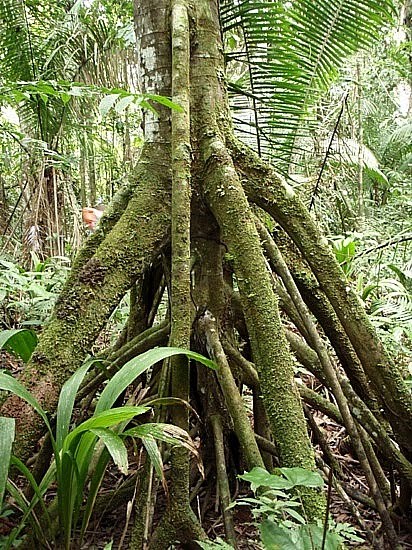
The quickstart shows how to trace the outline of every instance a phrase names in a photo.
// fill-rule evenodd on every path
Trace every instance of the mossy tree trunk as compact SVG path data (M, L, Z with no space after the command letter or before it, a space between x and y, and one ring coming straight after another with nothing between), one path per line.
M386 502L373 476L374 450L364 454L382 408L390 424L386 433L395 438L401 447L386 448L386 455L408 478L411 466L401 451L412 452L412 402L402 378L385 351L310 214L278 175L234 137L229 112L217 1L199 0L193 5L185 0L142 0L135 3L135 19L143 91L171 97L184 108L181 113L161 107L157 116L148 111L144 119L146 140L138 166L128 185L117 195L97 230L80 252L50 322L22 378L47 411L54 411L62 383L78 368L124 294L133 288L133 309L128 327L108 356L119 365L151 342L161 342L171 325L170 343L210 354L220 368L216 376L179 360L171 363L170 386L166 384L166 393L195 404L204 423L196 423L184 407L175 408L168 417L179 426L196 431L204 445L204 453L212 462L204 485L213 485L213 473L218 470L223 508L228 498L224 469L238 463L237 447L241 448L241 467L263 466L274 445L257 434L272 434L280 465L315 469L315 456L307 431L301 397L342 423L354 439L362 432L365 442L354 446L366 471L377 510L381 513L386 532L395 544ZM307 365L336 396L340 410L306 392L298 392L294 377L293 359L279 313L276 269L268 247L261 240L261 227L254 212L264 212L279 224L279 247L297 283L289 295L281 288L281 305L306 341ZM176 540L189 544L205 535L190 506L190 487L197 484L186 452L172 452L169 505L150 539L150 548L166 548ZM3 404L2 414L16 416L18 429L17 454L27 459L43 430L27 405L12 397ZM314 325L305 322L299 290L321 325L334 325L324 331L336 353L329 356L319 337L313 337ZM308 518L324 518L324 496L312 490L303 495ZM157 329L152 327L164 288L168 289L170 320ZM243 383L253 389L255 417L252 430L239 389ZM136 519L131 548L148 546L146 520ZM163 394L167 378L165 365L152 375L150 392ZM287 336L298 358L305 357L305 344L294 334ZM230 516L224 517L229 539L234 541ZM363 415L351 416L350 406L356 402ZM338 357L345 372L332 373ZM311 284L317 296L304 296ZM219 438L216 453L211 442L214 436ZM358 393L348 386L348 378ZM370 387L373 397L364 393Z

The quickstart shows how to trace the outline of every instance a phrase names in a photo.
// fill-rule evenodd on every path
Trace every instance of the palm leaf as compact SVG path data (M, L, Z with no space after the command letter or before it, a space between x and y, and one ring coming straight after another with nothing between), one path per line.
M394 130L386 139L384 143L383 158L393 166L397 163L400 163L400 170L406 164L405 169L410 168L410 157L412 146L411 147L412 139L412 122L407 122Z
M337 157L340 163L347 165L357 166L361 165L366 174L372 179L385 186L389 184L387 177L380 169L378 160L372 151L366 146L351 138L341 137L333 141L330 148L331 158ZM327 141L321 144L325 150L327 150Z
M243 62L249 73L248 86L230 86L235 98L232 104L238 107L236 117L242 121L244 127L251 118L243 114L244 107L238 102L239 88L244 92L243 103L248 97L248 108L256 113L250 126L261 154L275 160L285 171L289 168L294 155L300 150L302 138L308 135L316 125L316 105L321 96L329 87L347 57L366 47L376 38L383 25L391 20L394 12L393 0L329 0L254 1L221 0L221 17L224 31L228 34L241 31L243 35L243 48L228 54L228 61Z

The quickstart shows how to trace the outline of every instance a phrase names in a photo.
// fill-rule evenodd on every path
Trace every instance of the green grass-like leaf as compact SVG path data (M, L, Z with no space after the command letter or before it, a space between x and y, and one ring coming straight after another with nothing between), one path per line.
M15 420L11 418L0 417L0 511L2 507L4 495L7 482L8 472L11 455L12 445L14 440L15 430Z
M197 361L212 369L217 369L216 364L212 361L195 352L190 351L178 348L164 347L160 347L148 351L132 359L124 365L120 371L115 374L101 394L99 401L96 407L96 414L111 407L122 392L141 374L147 370L156 363L174 355L183 354L189 358Z

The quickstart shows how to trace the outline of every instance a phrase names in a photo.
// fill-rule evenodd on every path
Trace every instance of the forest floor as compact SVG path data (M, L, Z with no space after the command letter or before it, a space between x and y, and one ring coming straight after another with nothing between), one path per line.
M113 510L95 517L90 524L82 549L87 550L114 549L127 548L129 536L126 529L128 509L128 498L124 498L124 503ZM321 429L335 458L339 462L346 484L354 490L367 495L367 484L358 462L354 457L344 429L326 417L314 411L314 418ZM224 528L215 493L215 480L208 480L206 487L200 490L195 500L194 509L198 516L202 518L202 524L211 539L224 538ZM234 520L239 550L253 550L261 548L258 543L259 533L250 510L244 506L235 506L234 511ZM332 489L330 513L335 522L349 524L356 528L358 536L365 538L365 543L347 543L348 548L366 549L371 547L366 540L365 534L359 526L348 504ZM132 456L128 478L119 473L114 466L109 467L100 495L108 494L134 476L139 468L137 461ZM365 525L379 537L380 520L378 514L369 507L353 500L357 510ZM23 368L21 362L6 352L0 351L0 366L10 371L15 375ZM231 488L236 498L252 496L247 483L235 479ZM405 550L412 550L412 538L411 531L407 532L408 526L398 526L399 540ZM7 518L0 518L0 535L5 536L11 531L18 516L14 514ZM159 491L157 510L164 508L166 501L164 494ZM155 514L154 523L160 518ZM129 521L129 527L133 519L133 515ZM49 498L53 498L52 493Z
M355 490L367 495L367 484L358 462L353 456L343 429L325 417L318 415L317 420L327 434L328 442L332 449L335 457L339 462L344 473L345 481ZM128 535L124 533L127 511L127 504L108 514L96 519L88 533L88 539L82 549L102 550L113 535L113 526L116 526L113 542L113 549L127 548ZM218 509L218 502L213 490L200 492L194 508L198 516L202 518L202 523L210 539L224 538L224 525ZM250 509L243 506L236 506L234 510L234 521L239 550L257 550L263 548L259 544L259 533ZM344 523L349 524L355 528L358 536L365 539L365 543L347 541L346 547L365 550L371 548L364 533L357 522L347 503L332 489L330 514L336 523ZM366 505L353 501L365 525L380 538L380 519L377 513ZM405 550L412 550L412 535L399 525L398 531L400 543ZM235 497L253 496L247 483L239 481L234 489ZM118 477L113 468L106 480L106 491L112 491ZM165 498L162 494L158 501L160 509L165 502ZM178 545L176 549L183 550L184 546ZM122 546L118 545L123 536Z

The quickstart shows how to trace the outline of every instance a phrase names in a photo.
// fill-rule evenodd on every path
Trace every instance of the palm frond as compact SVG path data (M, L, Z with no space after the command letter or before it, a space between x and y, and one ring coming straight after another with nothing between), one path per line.
M244 38L243 48L239 51L228 52L228 61L235 60L246 65L249 73L249 84L246 89L249 109L256 109L254 134L261 147L263 155L268 156L286 170L299 147L301 138L309 133L316 125L316 107L318 99L330 86L344 60L352 54L367 46L373 41L384 24L390 21L394 13L393 0L295 0L287 1L221 0L221 16L223 28L226 34L241 30ZM238 117L244 122L248 120L237 113ZM232 93L237 94L239 90L232 87Z
M361 166L371 179L376 181L384 186L388 185L388 177L379 169L379 163L374 153L367 147L354 139L345 137L340 137L332 142L330 150L332 159L336 156L342 164L356 166ZM322 144L325 151L327 147L327 142Z
M33 39L30 35L29 28L28 17L25 6L20 0L4 0L0 5L0 64L2 68L2 80L13 81L23 80L30 81L36 78L34 61L32 53L34 48Z
M384 145L383 157L389 162L391 162L392 165L397 162L405 163L405 160L410 163L410 155L412 150L412 122L407 122L395 129L386 139Z

